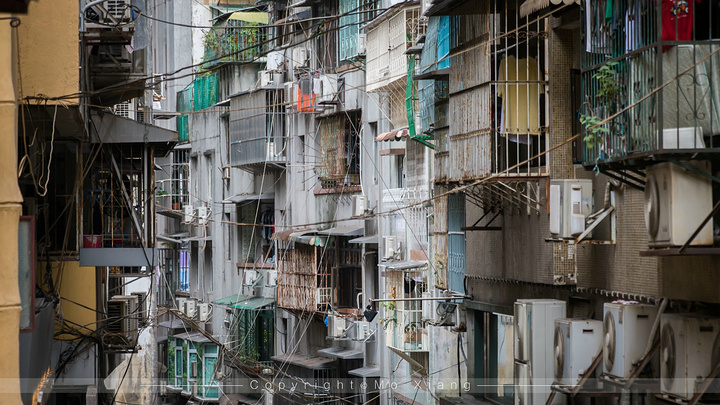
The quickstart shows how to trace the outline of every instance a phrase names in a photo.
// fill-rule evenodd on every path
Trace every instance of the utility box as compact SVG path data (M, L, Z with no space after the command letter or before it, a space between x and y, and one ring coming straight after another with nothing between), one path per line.
M593 207L592 192L592 180L565 179L559 179L550 181L550 231L553 237L558 238L567 239L575 237L581 234L585 231L585 220L592 212ZM591 233L586 236L589 238L593 235Z

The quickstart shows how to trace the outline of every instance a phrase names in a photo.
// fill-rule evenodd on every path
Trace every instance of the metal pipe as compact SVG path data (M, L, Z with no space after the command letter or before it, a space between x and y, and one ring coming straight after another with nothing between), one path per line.
M650 333L648 339L645 350L645 353L649 353L652 348L655 339L655 335L659 327L661 319L661 315L664 313L667 306L669 300L667 298L663 298L660 304L660 309L659 307L658 313L654 322Z
M407 298L385 299L372 299L369 301L373 303L380 302L392 302L415 301L442 301L456 299L468 299L472 296L464 295L456 295L458 296L440 297L429 297Z

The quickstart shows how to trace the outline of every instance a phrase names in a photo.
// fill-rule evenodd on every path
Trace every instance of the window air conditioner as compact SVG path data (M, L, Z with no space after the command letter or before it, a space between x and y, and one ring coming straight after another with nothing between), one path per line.
M555 382L562 385L575 386L579 383L580 377L591 365L595 357L600 351L602 347L602 322L598 320L574 319L563 318L555 320L554 342L554 368Z
M384 254L383 258L386 259L394 258L399 249L397 249L398 245L397 236L383 236L384 244Z
M352 216L356 217L365 215L365 211L367 210L367 196L363 195L354 195L352 198Z
M592 180L562 179L560 180L551 180L550 185L550 231L553 237L562 238L572 238L579 235L585 231L585 218L592 213Z
M193 223L195 218L195 210L193 206L189 204L184 206L184 210L183 221L185 223Z
M645 206L645 222L648 230L649 246L655 247L682 246L689 238L712 209L712 186L710 180L698 174L672 163L661 163L650 166L646 169ZM693 245L713 245L712 221L710 221L690 244ZM710 163L706 161L693 161L686 163L706 173L710 173Z

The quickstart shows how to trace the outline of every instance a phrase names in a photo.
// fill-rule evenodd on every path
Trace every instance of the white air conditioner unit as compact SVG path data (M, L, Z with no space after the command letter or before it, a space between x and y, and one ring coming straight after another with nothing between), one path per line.
M176 308L180 311L184 313L185 309L185 303L187 300L187 298L181 297L177 297L176 300Z
M193 299L190 299L185 302L185 308L184 312L187 317L191 319L195 317L197 306L197 301Z
M515 302L514 307L514 348L516 368L522 374L517 374L516 385L516 396L515 404L531 405L544 405L550 393L550 386L553 381L553 339L555 320L566 317L566 302L552 299L522 299ZM557 396L552 404L558 404L562 402L562 396ZM527 373L524 377L527 381L523 382L523 373Z
M355 336L356 340L360 340L364 341L369 339L373 334L373 330L372 330L370 322L366 321L356 321L355 324L355 330L356 328Z
M310 50L300 47L293 49L293 68L308 68L309 66L310 54Z
M328 337L342 337L348 325L346 319L342 317L338 316L328 316Z
M184 210L183 221L185 223L193 223L195 218L195 210L193 206L189 204L184 206Z
M366 53L366 34L361 32L358 36L357 48L358 54L359 55L365 55Z
M138 320L138 300L136 296L128 295L117 295L108 300L108 332L114 333L123 336L124 343L130 346L134 346L136 342L139 325Z
M672 163L662 163L650 166L646 170L645 203L645 220L648 231L649 247L681 246L686 242L712 209L713 202L711 181L707 178ZM712 221L710 221L690 244L693 245L713 245ZM706 173L710 173L710 164L706 161L692 161L686 163Z
M604 308L604 314L603 329L604 333L603 346L603 361L605 373L620 378L629 378L634 370L634 366L645 353L647 343L652 326L658 314L658 308L654 306L641 304L635 304L605 303Z
M713 367L720 359L720 318L693 314L662 314L661 319L661 392L685 400L690 400L703 380L709 375ZM718 392L717 381L710 388L707 392Z
M587 371L596 356L602 348L602 322L597 320L573 319L564 318L555 320L554 345L554 374L556 383L568 386L576 386L580 380L580 376Z
M267 70L263 70L258 72L258 79L260 88L271 87L277 87L280 82L280 78L282 74L277 72Z
M384 253L383 258L386 259L394 258L399 249L397 249L398 245L397 236L383 236L384 246Z
M244 272L244 285L248 286L253 284L257 281L258 277L258 273L256 270L246 269Z
M278 156L277 145L275 142L269 141L271 142L267 142L266 158L270 160L274 159Z
M201 322L208 322L210 314L211 309L210 304L206 303L200 303L197 307L198 317L198 321Z
M367 208L367 204L368 200L366 195L353 195L352 198L352 216L356 217L365 215Z
M293 82L288 82L284 83L284 102L292 106L295 99L295 92L297 91L294 86L296 84Z
M562 238L571 238L579 235L585 231L585 218L592 213L592 180L565 179L551 180L550 185L550 231L553 237Z
M268 287L272 287L277 285L277 271L275 270L269 270L267 271L266 272L265 281L265 285Z
M201 206L197 208L197 210L198 224L202 225L206 225L208 221L209 214L208 213L208 208L204 206Z
M705 149L705 144L703 140L703 127L684 127L682 128L668 128L663 130L662 147L664 149ZM658 148L660 147L660 143L658 141Z

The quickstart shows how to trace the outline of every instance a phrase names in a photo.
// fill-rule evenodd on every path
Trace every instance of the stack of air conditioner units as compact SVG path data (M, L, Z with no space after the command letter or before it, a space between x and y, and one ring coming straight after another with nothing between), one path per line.
M655 306L640 304L604 303L603 340L603 357L604 373L620 379L628 379L635 369L635 365L644 355L652 327L658 314L658 310Z
M118 335L118 339L114 339L115 342L122 342L123 345L134 346L136 342L139 325L138 321L139 311L138 297L131 295L117 295L108 300L108 332Z
M661 163L646 168L645 206L645 220L648 231L649 247L683 246L711 210L713 201L711 181L707 178L672 163ZM713 245L712 221L708 222L690 245ZM705 173L711 173L710 163L706 161L693 161L686 163Z
M550 185L550 231L553 237L560 238L572 238L582 234L585 230L585 218L592 213L592 180L563 179L561 180L551 180ZM591 237L590 233L587 237Z
M691 314L662 314L661 319L661 392L686 401L692 398L701 382L708 376L713 368L720 360L720 317ZM707 392L718 392L718 384L715 380Z
M553 336L555 320L566 317L566 302L550 299L522 299L515 302L514 307L515 316L514 339L515 366L516 372L515 405L544 405L550 393L553 373ZM553 404L561 404L562 396L556 396Z
M585 372L589 369L594 359L602 349L603 330L602 322L597 320L571 319L566 319L555 320L554 345L554 366L555 382L561 385L570 386L576 386Z

